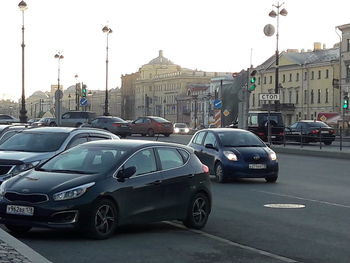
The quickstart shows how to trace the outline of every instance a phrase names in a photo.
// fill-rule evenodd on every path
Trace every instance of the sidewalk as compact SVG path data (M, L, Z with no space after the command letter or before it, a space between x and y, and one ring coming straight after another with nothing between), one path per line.
M15 238L2 229L0 227L0 263L50 263L50 261L45 258L20 241Z

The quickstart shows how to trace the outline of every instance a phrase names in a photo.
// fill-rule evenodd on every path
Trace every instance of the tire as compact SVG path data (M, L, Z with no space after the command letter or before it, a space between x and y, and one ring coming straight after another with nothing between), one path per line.
M202 229L206 224L211 210L210 207L209 199L208 198L205 194L201 193L196 193L193 197L190 202L186 218L183 222L184 225L189 228L198 229Z
M277 180L278 176L274 176L272 177L266 177L265 179L267 183L275 183Z
M96 203L93 207L88 219L87 232L88 236L94 239L100 239L98 240L106 239L113 235L117 226L118 216L117 217L118 212L113 202L107 199L103 199Z
M31 230L32 227L27 226L13 225L5 224L6 228L12 232L13 233L18 234L22 234L26 233Z
M153 137L154 135L155 134L153 129L149 129L147 133L147 134L149 137Z
M53 122L49 124L49 126L54 127L58 126L56 124L56 123Z
M224 177L223 168L221 163L219 161L215 166L215 181L219 183L224 183L226 181Z
M166 136L164 137L169 137L170 135L171 134L167 133L162 135Z
M82 124L83 123L76 123L75 127L80 127Z
M327 145L331 145L332 143L332 141L324 141L324 144Z

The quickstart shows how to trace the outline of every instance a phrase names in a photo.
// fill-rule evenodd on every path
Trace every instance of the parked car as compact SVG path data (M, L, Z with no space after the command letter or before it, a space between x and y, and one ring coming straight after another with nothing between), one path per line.
M9 179L0 186L0 223L4 224L11 232L28 232L32 227L63 228L76 228L96 239L109 238L117 227L125 224L140 223L168 220L181 220L187 227L200 229L205 226L211 211L211 195L208 168L200 162L191 149L182 145L139 140L106 140L82 144L54 157L36 168Z
M132 134L140 134L143 136L149 135L148 136L152 137L156 134L162 134L167 137L174 132L173 124L169 121L163 118L154 116L149 116L145 117L140 117L131 123L131 130Z
M41 118L31 118L33 119L29 119L27 122L28 125L33 125L34 122L38 122Z
M215 174L216 181L221 183L230 178L265 178L266 182L273 183L277 181L279 168L276 153L272 150L259 138L251 132L242 129L222 128L206 129L198 131L192 138L188 146L192 147L195 153L202 163L208 166L211 173Z
M306 120L302 120L294 123L290 126L285 128L285 132L286 140L301 142L305 143L314 142L322 142L326 145L331 145L335 138L335 130L331 127L321 121Z
M25 129L32 128L30 125L16 125L12 124L14 125L9 125L3 129L1 130L0 135L0 144L1 144L6 140L16 134L20 132ZM20 124L19 122L18 124Z
M18 123L20 122L19 119L9 115L4 114L0 114L0 124L5 124Z
M28 129L21 131L9 138L0 145L0 183L9 178L21 172L32 168L36 166L57 154L65 150L82 143L90 141L106 139L119 139L119 137L109 132L90 128L75 128L53 127L37 127L39 128Z
M56 122L56 118L52 117L44 117L40 119L39 120L32 123L33 128L34 127L47 126L57 126Z
M91 122L92 120L96 118L96 114L95 112L83 111L69 111L65 113L64 113L61 118L61 125L59 126L68 127L80 127L82 124ZM50 118L50 124L48 125L40 125L43 126L57 126L57 123L56 118Z
M191 131L190 130L187 124L185 123L174 123L174 133L177 134L187 134Z
M124 137L131 135L131 130L130 123L118 117L108 116L99 116L95 119L90 122L92 123L84 124L83 123L83 127L90 127L104 129L109 131L117 135L121 135L119 136Z

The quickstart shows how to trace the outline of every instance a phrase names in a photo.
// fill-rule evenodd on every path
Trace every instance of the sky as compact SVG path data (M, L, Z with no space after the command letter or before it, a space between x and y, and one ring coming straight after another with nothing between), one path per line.
M121 75L133 73L158 55L159 50L163 50L164 56L176 64L186 68L215 72L236 72L248 68L252 63L255 67L273 55L276 49L276 35L270 37L264 36L263 29L266 24L271 24L276 27L277 20L267 15L279 2L270 0L237 1L233 0L64 0L25 0L28 8L24 13L25 36L25 96L29 96L36 91L49 91L51 85L56 85L58 76L58 60L53 57L59 51L64 57L60 64L60 81L65 89L76 83L75 75L79 76L77 81L85 83L88 89L101 90L106 89L106 45L107 36L101 30L106 24L114 31L109 36L109 68L108 89L121 87ZM313 42L320 42L330 48L340 40L335 28L340 25L350 23L348 0L321 1L313 0L285 0L282 7L289 11L287 16L280 16L279 31L279 50L294 49L313 49ZM1 35L0 48L0 97L17 101L21 97L22 79L22 13L18 7L19 0L1 0L0 17L0 31Z

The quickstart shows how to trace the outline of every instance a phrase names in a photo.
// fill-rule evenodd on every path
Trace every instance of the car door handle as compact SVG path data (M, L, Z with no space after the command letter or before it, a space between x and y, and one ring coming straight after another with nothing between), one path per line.
M157 180L151 183L153 185L158 185L162 183L162 180Z

